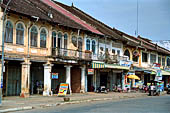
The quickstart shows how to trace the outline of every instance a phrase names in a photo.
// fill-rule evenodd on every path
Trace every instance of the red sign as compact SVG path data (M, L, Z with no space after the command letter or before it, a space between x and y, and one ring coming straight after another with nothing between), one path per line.
M88 75L93 75L94 73L94 69L88 69Z

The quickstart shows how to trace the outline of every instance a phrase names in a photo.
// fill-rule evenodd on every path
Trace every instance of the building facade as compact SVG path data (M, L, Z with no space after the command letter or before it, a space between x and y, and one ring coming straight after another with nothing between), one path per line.
M51 95L58 92L58 90L60 83L69 83L69 91L73 93L77 93L89 91L96 91L98 87L103 86L107 87L111 92L115 86L119 86L124 89L125 85L126 77L129 71L133 70L140 77L142 81L147 83L150 78L147 78L147 74L155 74L151 64L157 63L162 65L161 69L168 68L169 64L169 51L154 44L140 37L136 38L114 29L95 19L74 6L68 6L55 1L47 0L42 1L40 0L12 0L8 7L5 6L9 0L3 0L1 4L0 15L2 19L6 7L8 9L4 20L1 19L0 23L0 43L2 46L3 27L4 29L4 47L5 61L3 73L3 81L1 81L3 88L3 95L8 96L19 95L23 97L27 97L31 94L41 93L45 96ZM164 81L169 82L168 77L163 77ZM58 76L53 80L52 76L54 74ZM164 71L165 75L170 74ZM5 26L2 25L4 21ZM25 8L22 7L24 4ZM94 73L89 73L91 71ZM2 51L1 47L0 51Z

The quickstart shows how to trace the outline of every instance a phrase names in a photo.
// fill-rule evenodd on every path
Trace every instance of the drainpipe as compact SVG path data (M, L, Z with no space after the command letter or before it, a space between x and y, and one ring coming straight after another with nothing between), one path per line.
M3 29L2 34L2 56L1 60L2 62L1 75L1 80L0 93L0 105L2 105L2 95L3 81L3 77L4 63L4 31L5 27L4 29L5 25L6 13L9 3L13 0L9 0L7 4L2 17L3 23L3 27L2 31ZM3 1L0 2L3 3Z

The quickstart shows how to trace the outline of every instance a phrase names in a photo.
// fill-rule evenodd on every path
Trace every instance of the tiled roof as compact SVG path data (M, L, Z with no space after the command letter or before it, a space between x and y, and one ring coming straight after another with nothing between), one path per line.
M51 7L63 14L73 20L81 25L90 31L97 34L104 35L102 33L97 30L93 27L83 21L79 18L75 16L71 13L66 10L53 2L49 0L43 0L43 2L47 4Z
M150 39L146 40L147 39L140 36L139 35L137 39L144 43L145 44L141 45L147 49L159 52L161 53L170 55L170 51L157 45L158 44L155 44L149 41L149 40Z
M81 19L82 20L83 20L92 26L93 26L102 33L107 36L111 36L114 40L115 39L123 40L122 37L113 31L112 28L101 22L89 15L77 8L73 6L68 6L64 4L54 1L57 5L59 5L66 10L70 12Z
M9 5L8 7L8 11L10 11L21 14L27 16L31 18L33 16L39 17L39 19L48 21L49 22L65 26L78 29L89 31L88 29L76 22L66 16L60 12L56 10L55 10L48 5L42 2L42 0L12 0ZM4 8L7 7L4 5L8 3L6 2L10 0L5 0L2 2L4 3L0 5ZM53 18L50 18L51 17L47 14L51 13L53 16Z

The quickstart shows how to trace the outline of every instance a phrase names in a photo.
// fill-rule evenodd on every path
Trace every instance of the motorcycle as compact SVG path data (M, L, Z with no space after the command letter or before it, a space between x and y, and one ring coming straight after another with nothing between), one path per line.
M148 91L148 87L146 85L144 88L144 92L147 93Z
M149 90L149 96L160 96L160 89L154 86L151 86Z
M101 86L97 88L96 92L99 93L106 93L107 95L108 92L106 87L105 86Z
M169 94L170 92L170 84L168 87L167 94Z

